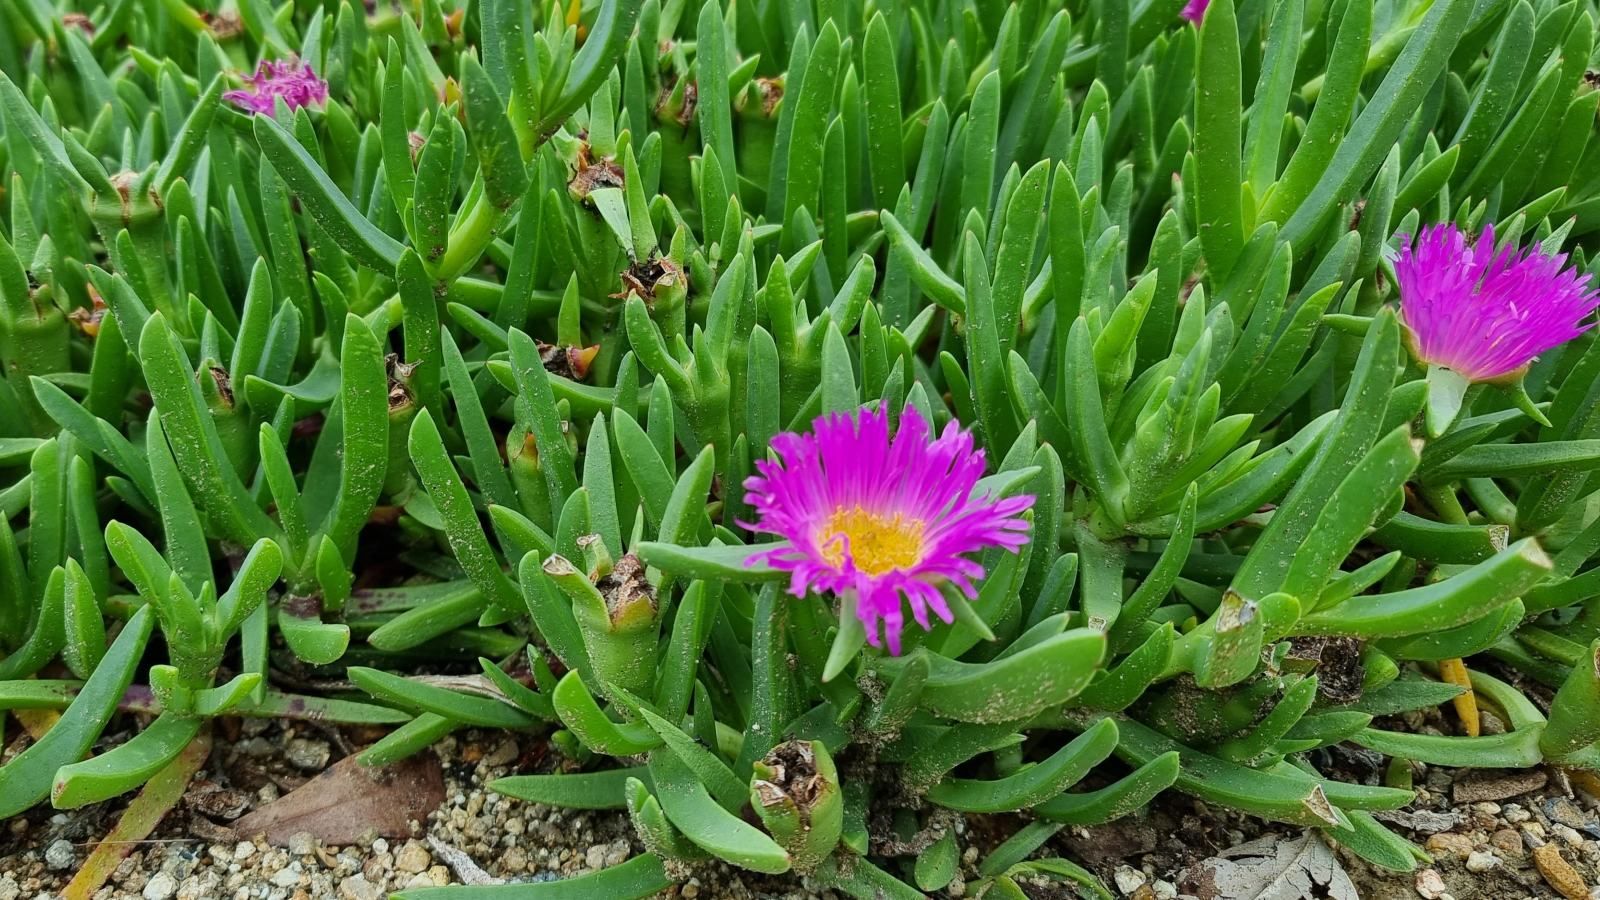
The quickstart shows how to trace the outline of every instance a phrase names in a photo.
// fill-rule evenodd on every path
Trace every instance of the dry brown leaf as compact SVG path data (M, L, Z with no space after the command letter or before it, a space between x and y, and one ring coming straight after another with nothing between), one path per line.
M361 765L355 756L346 757L300 787L235 822L234 832L247 839L262 834L271 845L284 846L290 836L304 831L329 845L349 845L372 832L383 838L412 837L411 821L421 822L444 801L444 786L441 766L435 754L426 752L389 766L374 768Z

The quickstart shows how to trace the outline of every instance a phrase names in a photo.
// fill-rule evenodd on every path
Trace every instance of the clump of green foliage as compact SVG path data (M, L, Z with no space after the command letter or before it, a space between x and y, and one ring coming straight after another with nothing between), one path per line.
M629 815L648 854L550 890L552 896L647 896L707 857L764 873L801 872L854 897L915 897L951 883L962 851L943 811L1025 813L1029 822L985 858L967 889L1020 898L1016 879L1044 876L1103 891L1067 859L1031 859L1058 829L1132 815L1169 788L1270 820L1313 827L1378 865L1405 871L1426 856L1371 816L1413 799L1405 764L1376 786L1325 777L1326 748L1348 741L1398 760L1473 767L1600 766L1600 479L1600 348L1591 333L1542 355L1511 386L1457 383L1413 359L1397 309L1393 251L1432 222L1570 254L1569 266L1594 273L1600 215L1593 0L1212 0L1199 26L1181 16L1186 0L916 0L912 2L411 0L370 10L348 0L17 0L0 11L0 709L61 709L59 722L0 769L0 817L46 802L69 809L135 790L176 761L217 716L299 717L397 727L361 755L382 765L468 726L547 733L562 770L496 781L507 796ZM868 648L832 596L788 597L786 574L750 562L752 509L741 487L778 434L865 405L964 423L988 453L993 494L1033 494L1032 541L1018 554L988 551L976 598L898 657ZM258 113L232 93L262 60L301 61L326 98L279 97ZM1464 735L1406 734L1381 716L1453 703ZM119 710L157 714L134 739L84 758ZM296 693L274 684L274 670L346 688ZM473 672L477 689L418 674ZM1484 708L1506 727L1479 736Z

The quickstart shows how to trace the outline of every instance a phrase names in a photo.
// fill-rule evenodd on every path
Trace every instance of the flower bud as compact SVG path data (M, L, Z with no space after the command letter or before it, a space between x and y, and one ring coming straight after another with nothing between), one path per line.
M506 442L506 452L510 477L522 511L529 519L547 529L551 528L552 516L549 493L534 435L523 426L515 426L508 435Z

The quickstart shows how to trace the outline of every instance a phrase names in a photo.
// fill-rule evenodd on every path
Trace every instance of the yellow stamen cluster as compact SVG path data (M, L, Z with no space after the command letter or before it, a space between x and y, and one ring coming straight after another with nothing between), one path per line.
M871 575L912 567L920 560L925 527L921 519L909 519L898 513L888 517L870 512L858 505L853 508L838 507L819 531L818 543L825 558L835 566L842 565L847 547L856 569Z

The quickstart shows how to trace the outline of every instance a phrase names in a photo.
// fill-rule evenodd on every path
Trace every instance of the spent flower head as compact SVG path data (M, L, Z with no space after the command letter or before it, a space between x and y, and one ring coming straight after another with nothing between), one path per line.
M328 84L316 75L311 67L297 58L277 61L263 60L254 74L245 78L245 88L224 93L224 98L253 113L272 114L276 98L282 97L289 110L327 101Z
M787 543L749 558L791 573L790 593L801 598L809 591L853 596L869 643L900 653L904 599L920 627L930 628L929 610L949 624L953 614L940 590L950 583L970 598L977 596L973 581L983 575L983 567L967 555L992 546L1015 550L1027 542L1028 521L1020 516L1034 504L1032 495L998 499L973 493L984 472L984 454L954 421L931 442L929 425L920 412L908 407L891 437L887 413L881 409L821 416L809 434L782 433L771 441L779 459L757 461L758 474L745 480L748 500L760 520L746 527L783 537Z
M1423 363L1448 369L1471 382L1495 381L1518 372L1540 353L1575 338L1594 325L1588 319L1600 303L1600 292L1590 288L1590 276L1564 267L1565 254L1547 254L1535 247L1523 251L1511 244L1496 252L1492 226L1472 242L1453 224L1432 225L1404 243L1394 264L1400 295L1400 314L1413 354Z
M1182 17L1198 26L1202 20L1211 0L1189 0L1181 12Z

